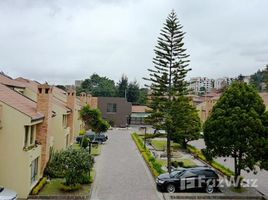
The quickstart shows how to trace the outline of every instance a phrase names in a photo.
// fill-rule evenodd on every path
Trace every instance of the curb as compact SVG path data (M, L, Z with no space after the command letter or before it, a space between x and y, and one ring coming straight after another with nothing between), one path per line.
M262 200L262 197L260 196L225 196L209 195L197 195L193 196L187 195L174 195L168 196L164 195L166 200L171 199L184 199L182 200L191 199L217 199L222 200L220 199L229 200L236 200L234 199L241 200Z
M49 195L51 196L43 195L29 195L27 199L62 199L77 200L81 200L88 199L89 197L89 195Z

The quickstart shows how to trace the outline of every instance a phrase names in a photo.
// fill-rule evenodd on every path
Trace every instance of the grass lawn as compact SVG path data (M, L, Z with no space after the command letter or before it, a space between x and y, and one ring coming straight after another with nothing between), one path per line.
M60 187L61 183L65 180L63 179L53 179L48 183L46 184L44 188L40 191L39 195L64 195L68 194L79 195L88 195L88 194L90 191L90 184L88 184L82 185L82 188L76 191L68 192L68 193L61 190Z
M101 154L101 145L99 145L93 146L92 144L91 151L91 155L93 156L97 156ZM82 147L78 144L73 144L72 147L74 149L79 149Z
M81 148L79 144L76 143L71 146L73 149L80 149Z
M152 146L153 146L155 150L162 151L164 151L166 148L166 141L164 140L151 140ZM171 147L173 147L173 149L179 149L180 147L181 146L177 143L171 142Z
M93 147L92 145L91 151L91 155L96 156L100 155L101 153L101 145L98 145Z
M62 191L60 188L61 183L64 182L64 179L59 178L57 179L53 179L48 183L44 186L44 188L40 191L38 195L64 195L68 194L79 195L88 195L90 191L90 188L91 184L83 184L81 189L77 190L78 191L66 192ZM91 170L91 181L93 181L95 177L95 169Z
M196 167L197 165L190 159L176 159L176 161L180 161L183 162L184 167L187 168L192 167ZM157 159L157 162L163 166L166 166L167 164L167 160L165 159Z

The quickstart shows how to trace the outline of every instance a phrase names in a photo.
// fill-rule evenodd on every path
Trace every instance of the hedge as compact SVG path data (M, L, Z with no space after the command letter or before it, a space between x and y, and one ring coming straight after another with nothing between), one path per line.
M196 156L200 159L212 166L212 167L216 169L228 177L234 176L234 172L230 169L221 164L214 160L210 161L208 161L200 149L195 148L194 146L188 145L187 147L188 151Z
M39 193L39 192L44 186L47 182L47 178L45 177L43 177L39 182L33 189L31 193L31 194L35 195Z
M165 173L164 172L161 167L161 164L157 162L157 161L152 154L151 151L147 148L144 149L144 145L142 140L141 139L137 134L138 133L134 133L133 132L132 137L144 159L150 170L153 176L156 177L160 175L161 173Z

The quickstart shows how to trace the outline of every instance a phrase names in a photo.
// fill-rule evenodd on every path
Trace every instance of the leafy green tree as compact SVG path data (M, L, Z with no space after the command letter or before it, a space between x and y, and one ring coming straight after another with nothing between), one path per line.
M172 138L177 142L181 144L184 149L186 149L189 141L196 140L200 138L201 124L196 108L192 105L189 98L187 97L182 96L177 99L177 100L173 102L171 116L172 114L172 118L174 129L175 129L173 135L172 133Z
M265 145L267 151L268 139L267 129L268 115L265 111L265 106L262 99L253 87L240 81L237 81L232 84L222 95L214 107L210 116L204 125L204 139L207 147L205 151L208 157L215 157L219 156L225 157L230 156L234 159L235 179L238 183L237 187L240 187L241 177L240 179L241 170L246 169L254 170L255 165L260 164L261 168L267 166L267 156L265 159Z
M127 101L130 102L134 103L138 102L140 92L139 94L139 83L138 85L137 81L132 81L134 82L130 82L128 86L127 93Z
M126 95L128 87L128 80L127 76L123 74L117 85L118 91L118 97L126 97Z
M109 127L109 123L103 119L102 120L102 115L100 110L98 109L91 109L89 105L85 105L80 111L80 117L83 121L85 123L86 129L87 129L91 128L92 130L93 131L97 133L105 132L107 131Z
M146 88L140 88L139 93L138 104L142 105L146 105L148 100L148 89Z
M80 88L77 88L77 92L78 94L82 92L90 93L93 96L100 97L98 96L107 97L111 97L116 96L117 90L114 81L106 77L101 77L97 74L93 74L89 79L85 79L82 83Z
M174 11L172 11L167 18L163 28L160 33L157 44L155 50L155 56L153 59L153 63L154 65L152 69L148 69L149 73L149 78L144 79L150 81L150 85L149 85L151 92L150 106L153 110L150 116L147 121L153 124L155 128L160 128L166 130L167 134L167 157L168 171L171 172L171 155L170 148L171 134L173 133L174 129L172 118L172 109L171 104L180 96L182 96L187 93L187 83L185 79L187 73L190 69L187 68L189 64L188 56L184 47L183 39L185 34L182 30L182 26L180 24Z

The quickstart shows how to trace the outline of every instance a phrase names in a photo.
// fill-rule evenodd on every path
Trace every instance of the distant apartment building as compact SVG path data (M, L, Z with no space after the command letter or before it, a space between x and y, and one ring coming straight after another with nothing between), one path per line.
M84 80L75 80L75 87L81 87L81 85L83 81Z
M210 79L206 77L193 77L195 78L191 78L189 82L189 90L193 92L195 94L197 94L209 92L213 89L214 81L213 79Z
M0 185L13 189L17 192L20 198L26 198L43 174L44 169L49 158L50 148L52 147L57 150L63 149L71 145L83 126L82 122L79 118L79 111L83 105L94 102L92 99L83 97L78 98L74 90L65 91L53 86L22 78L13 79L3 74L0 74Z
M232 78L225 77L216 79L215 78L214 87L217 91L218 90L219 90L232 84L232 83L234 79Z

